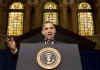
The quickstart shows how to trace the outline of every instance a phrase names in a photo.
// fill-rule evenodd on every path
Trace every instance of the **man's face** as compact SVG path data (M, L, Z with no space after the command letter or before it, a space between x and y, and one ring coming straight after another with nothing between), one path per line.
M42 31L42 33L45 37L45 38L49 39L53 39L56 32L55 26L53 24L49 23L45 24L44 24Z

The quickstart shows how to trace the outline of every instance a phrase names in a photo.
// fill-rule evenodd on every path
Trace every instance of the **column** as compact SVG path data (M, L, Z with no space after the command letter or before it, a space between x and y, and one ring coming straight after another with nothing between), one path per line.
M66 5L61 5L60 8L60 25L65 29L67 29L67 10Z
M30 5L26 4L24 10L24 33L29 32L31 28L31 11L32 9Z
M40 8L41 7L37 4L38 5L34 5L34 20L33 29L40 27L41 23L42 25L42 19L41 21L42 17L42 14L44 13L41 13Z
M71 5L72 17L72 31L75 33L77 33L78 26L77 21L77 16L78 16L76 4L72 4L74 5Z

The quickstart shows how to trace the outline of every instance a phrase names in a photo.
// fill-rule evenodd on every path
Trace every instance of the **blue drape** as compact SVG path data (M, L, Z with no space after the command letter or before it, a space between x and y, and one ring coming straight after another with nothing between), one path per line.
M16 63L12 58L12 54L8 51L0 51L0 70L16 70Z
M81 58L83 70L100 70L100 51L95 50L93 51L80 51Z

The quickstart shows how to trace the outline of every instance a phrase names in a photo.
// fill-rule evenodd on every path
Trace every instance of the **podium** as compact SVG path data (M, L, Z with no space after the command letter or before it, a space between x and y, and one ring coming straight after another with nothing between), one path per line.
M80 58L79 49L77 44L71 44L59 42L57 42L55 43L53 48L57 49L61 55L61 59L60 64L55 68L50 70L82 70L82 67ZM42 45L38 42L32 43L27 42L23 42L22 44L21 42L19 53L17 65L16 70L48 70L46 69L45 69L39 66L37 62L37 55L40 50L44 48L40 46Z

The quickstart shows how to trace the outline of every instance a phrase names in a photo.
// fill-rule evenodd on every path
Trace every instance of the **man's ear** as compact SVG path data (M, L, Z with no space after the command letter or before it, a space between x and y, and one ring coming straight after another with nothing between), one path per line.
M55 35L56 33L56 28L55 30Z
M41 34L44 35L44 31L42 29Z

